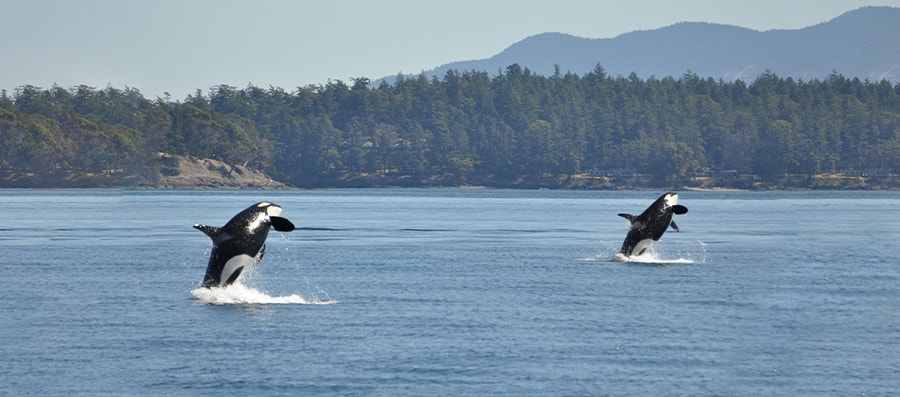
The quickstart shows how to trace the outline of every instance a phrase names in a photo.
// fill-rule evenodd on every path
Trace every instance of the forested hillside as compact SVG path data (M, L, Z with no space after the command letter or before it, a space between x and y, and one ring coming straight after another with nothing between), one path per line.
M818 174L877 170L881 173L900 170L900 85L847 78L835 72L825 80L801 81L764 73L751 82L704 79L694 74L659 79L608 75L600 65L585 75L557 73L546 78L514 64L495 78L484 72L449 71L442 79L404 78L372 88L367 77L300 88L290 92L280 88L217 86L178 101L145 98L136 88L52 87L23 86L0 96L0 172L4 186L61 186L89 175L94 183L109 186L154 186L162 176L177 173L170 155L215 159L264 171L277 180L298 186L364 186L381 185L426 186L472 184L510 186L529 181L571 181L576 174L605 175L615 169L647 176L645 182L659 187L688 185L699 171L730 170L729 176L754 175L758 181L777 181L790 174L808 177Z

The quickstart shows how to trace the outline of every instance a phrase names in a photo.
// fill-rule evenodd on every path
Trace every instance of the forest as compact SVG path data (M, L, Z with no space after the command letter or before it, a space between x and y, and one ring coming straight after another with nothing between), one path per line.
M50 87L21 86L0 96L0 186L25 186L60 183L66 175L105 175L113 186L152 186L160 176L179 172L166 159L173 155L215 159L264 171L276 180L298 187L378 186L515 186L522 182L570 181L577 176L643 175L654 186L684 186L699 175L726 173L732 177L749 176L758 181L775 181L791 175L807 178L823 174L881 173L887 175L900 169L900 84L848 78L834 71L827 79L805 81L766 72L751 82L704 79L688 71L679 77L610 76L600 64L584 75L559 72L546 77L514 64L494 74L471 71L450 71L441 79L398 75L395 82L374 85L369 78L334 80L289 91L279 88L215 86L180 99L144 97L137 88Z

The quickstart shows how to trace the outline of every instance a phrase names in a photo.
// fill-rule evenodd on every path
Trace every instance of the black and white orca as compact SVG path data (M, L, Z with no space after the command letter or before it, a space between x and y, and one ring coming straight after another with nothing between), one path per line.
M669 192L662 195L655 201L641 214L637 216L631 214L623 213L617 214L630 221L631 226L619 253L627 257L642 255L656 243L670 226L675 230L680 231L672 219L674 214L684 214L688 212L688 208L677 204L678 194L673 192Z
M193 226L209 236L213 242L213 246L205 275L201 286L206 288L227 286L238 280L244 270L259 263L264 255L265 243L270 227L281 232L289 232L294 230L294 226L288 219L280 217L282 210L280 206L267 202L261 202L251 206L237 214L221 228L198 224Z

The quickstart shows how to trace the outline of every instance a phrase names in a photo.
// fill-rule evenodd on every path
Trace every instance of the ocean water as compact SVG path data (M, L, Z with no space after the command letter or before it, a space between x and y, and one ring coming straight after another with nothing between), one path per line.
M682 232L667 231L648 260L626 263L612 261L629 227L618 212L639 213L663 192L526 191L481 189L388 189L380 190L251 191L0 190L0 251L3 257L0 320L0 395L132 396L175 395L398 395L889 396L900 390L900 192L681 192L679 202L691 211L676 218ZM289 233L270 232L265 259L237 285L221 290L198 290L212 246L207 237L191 227L196 223L220 225L249 205L262 200L276 202L299 229Z

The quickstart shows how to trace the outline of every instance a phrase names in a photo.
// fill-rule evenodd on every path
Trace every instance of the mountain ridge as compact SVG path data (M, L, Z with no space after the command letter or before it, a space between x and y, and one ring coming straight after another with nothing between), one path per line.
M778 29L759 31L743 27L706 22L681 22L656 29L629 32L610 38L586 38L558 32L538 33L515 43L490 58L452 62L421 72L429 78L442 78L449 70L466 71L481 71L496 75L513 63L547 77L555 73L557 64L562 73L586 74L600 64L608 74L626 76L634 73L643 78L652 77L680 76L686 73L726 80L751 80L764 73L771 72L779 76L806 79L824 79L834 72L862 79L900 81L900 51L895 50L900 38L900 7L870 6L846 12L828 21L798 29ZM393 82L396 76L381 79Z

